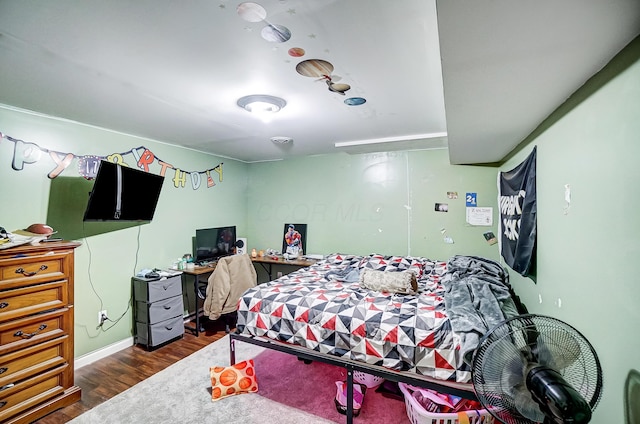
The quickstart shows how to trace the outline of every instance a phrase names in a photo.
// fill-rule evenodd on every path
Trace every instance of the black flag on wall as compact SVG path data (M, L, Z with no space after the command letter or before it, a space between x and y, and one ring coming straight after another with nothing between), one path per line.
M537 212L536 197L536 146L527 159L515 168L507 172L500 172L498 185L499 193L498 201L500 216L499 224L500 238L500 251L507 264L515 271L524 276L528 275L532 260L535 254L536 236L536 216Z

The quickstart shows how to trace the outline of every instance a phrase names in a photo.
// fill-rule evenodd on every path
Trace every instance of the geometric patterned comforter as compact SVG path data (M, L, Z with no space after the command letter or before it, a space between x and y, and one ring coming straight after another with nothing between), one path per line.
M306 347L320 352L393 369L414 372L438 379L465 383L470 381L470 369L460 354L460 337L453 331L445 308L444 289L440 282L446 271L446 262L414 257L394 257L377 255L361 256L333 254L309 267L295 271L278 279L254 287L244 293L238 304L237 331L244 334L269 338ZM355 277L364 267L393 272L410 270L417 275L418 293L409 295L374 291L362 288Z

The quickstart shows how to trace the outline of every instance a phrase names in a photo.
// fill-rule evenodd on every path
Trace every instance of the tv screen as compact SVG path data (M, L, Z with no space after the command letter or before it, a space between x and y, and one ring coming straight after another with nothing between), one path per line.
M158 175L106 161L101 161L84 215L83 221L152 221L164 180L163 176Z
M234 254L234 250L236 241L236 226L229 226L227 227L222 227L202 229L196 229L195 248L194 257L196 262L207 262L214 261L221 257Z

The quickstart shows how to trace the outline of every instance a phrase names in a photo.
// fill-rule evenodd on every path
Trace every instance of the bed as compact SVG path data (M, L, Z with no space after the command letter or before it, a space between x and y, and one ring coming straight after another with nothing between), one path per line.
M507 318L523 312L523 308L509 285L507 272L497 263L489 259L471 256L455 256L444 262L421 257L400 256L332 254L310 266L247 290L239 300L236 332L231 336L233 364L234 342L240 340L291 353L303 358L333 363L351 370L358 370L389 379L432 388L474 399L471 382L470 358L481 336L496 324ZM413 276L410 287L388 284L387 278L395 284L409 275ZM348 372L348 386L352 390L351 374Z

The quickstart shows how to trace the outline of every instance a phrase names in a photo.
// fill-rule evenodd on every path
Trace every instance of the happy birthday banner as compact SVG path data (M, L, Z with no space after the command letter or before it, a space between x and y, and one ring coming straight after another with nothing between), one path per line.
M43 153L48 154L55 164L55 168L46 175L52 180L58 176L71 165L73 160L77 158L77 173L88 180L94 179L96 175L101 161L103 160L129 167L129 163L135 163L136 167L150 173L150 165L156 163L159 168L159 175L164 176L169 172L173 171L173 184L175 188L185 188L187 184L187 175L193 190L199 189L202 185L202 176L206 176L206 187L210 188L216 185L212 176L212 172L216 173L219 183L223 181L223 162L212 168L201 171L188 171L179 169L157 157L153 152L143 146L138 147L125 152L111 154L106 156L86 155L81 156L71 153L55 151L44 148L34 143L16 139L0 132L0 142L5 139L14 143L14 148L12 164L12 168L17 171L22 171L25 165L37 163L41 158ZM132 158L134 162L129 162Z

